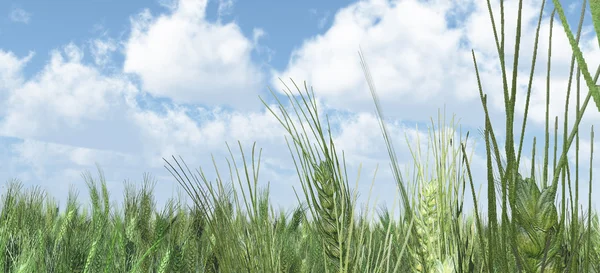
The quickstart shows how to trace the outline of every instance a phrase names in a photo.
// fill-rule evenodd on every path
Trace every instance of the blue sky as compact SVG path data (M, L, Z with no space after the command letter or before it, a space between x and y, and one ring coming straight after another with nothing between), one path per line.
M87 170L96 175L95 163L99 164L104 172L112 200L121 204L124 180L140 185L145 171L156 179L155 196L159 209L169 197L177 195L175 181L163 167L162 158L180 154L193 169L202 166L211 181L215 178L211 157L213 153L221 172L227 173L227 142L236 150L239 139L248 153L254 140L263 151L259 186L265 186L269 180L274 205L288 208L297 203L292 188L301 189L285 142L283 129L261 103L258 96L274 103L267 86L280 91L279 76L289 85L289 78L313 86L322 111L332 116L336 145L346 153L351 185L355 183L359 167L362 166L358 189L362 202L367 197L375 168L379 166L372 197L391 206L396 192L384 144L374 112L374 106L361 69L357 52L360 46L365 54L387 117L401 166L413 166L405 135L413 145L419 135L425 152L429 117L437 118L437 110L445 107L448 120L455 113L464 132L471 130L471 139L482 140L476 130L484 125L470 49L475 50L496 133L503 144L504 112L498 60L485 1L462 0L400 1L212 1L192 0L128 1L1 1L0 6L0 133L0 180L20 179L25 187L40 186L63 205L71 187L79 191L79 200L85 203L90 199L81 172ZM529 168L532 136L538 136L538 163L543 137L545 79L551 3L547 3L543 17L522 168ZM553 31L551 117L563 115L571 51L557 16ZM524 23L519 68L518 119L522 113L540 1L524 1ZM582 124L580 177L583 187L587 187L590 124L600 124L600 116L594 104L590 104ZM594 73L600 56L588 11L581 43L589 67ZM512 66L517 1L506 1L507 67ZM475 149L472 169L478 186L485 176L485 151L480 142L468 144ZM571 27L575 29L579 16L580 2L562 0ZM493 0L495 18L499 18L499 4Z

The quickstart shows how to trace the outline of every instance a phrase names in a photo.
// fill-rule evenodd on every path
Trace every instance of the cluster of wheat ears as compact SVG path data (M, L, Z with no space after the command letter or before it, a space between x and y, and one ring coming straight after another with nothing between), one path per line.
M473 58L482 106L485 113L483 136L485 140L487 172L487 216L480 212L466 149L468 133L452 146L449 142L455 131L454 119L450 129L444 124L431 122L427 155L432 153L435 164L432 168L423 162L420 148L411 151L415 162L412 182L404 178L400 171L370 75L362 54L361 63L373 97L400 197L400 220L392 219L393 211L382 210L374 222L368 200L362 215L356 213L356 193L350 191L344 159L338 155L329 130L324 128L318 114L314 95L304 84L304 92L294 83L298 93L285 90L295 116L291 116L279 99L279 112L265 104L290 135L289 145L304 195L297 195L300 204L290 216L282 211L275 213L269 202L268 190L257 190L260 159L253 146L249 165L239 144L244 166L239 169L231 151L229 179L222 178L217 168L217 179L211 183L201 170L192 173L184 162L175 158L165 166L193 200L194 206L186 207L171 199L161 213L155 211L150 176L145 176L142 190L138 193L133 186L127 184L123 211L111 210L103 176L100 170L100 189L89 173L83 175L89 187L92 203L91 209L80 210L74 194L70 194L64 214L60 213L56 204L37 189L24 193L18 181L11 181L3 198L0 219L0 272L600 272L600 226L591 206L593 146L591 152L587 210L579 209L579 123L592 96L600 111L600 89L595 83L600 73L600 66L593 79L578 46L584 12L588 5L584 0L577 36L572 35L559 0L553 0L555 8L550 19L550 33L556 11L574 51L569 78L570 84L576 64L576 120L569 125L567 118L572 84L567 87L562 146L562 152L557 155L558 116L554 118L554 163L549 171L549 90L546 95L546 130L540 176L535 174L535 137L533 143L531 173L524 176L518 172L527 117L539 32L545 1L541 3L524 118L517 152L513 129L521 19L521 0L519 6L512 84L507 81L504 54L504 17L501 21L499 38L489 1L488 5L501 66L506 112L506 143L503 163L480 82L475 53ZM590 2L596 31L600 30L600 0ZM566 154L575 141L575 173L573 182ZM466 191L475 207L468 214L462 209ZM588 92L582 103L580 77L584 78ZM241 190L236 191L223 183L227 180L236 181ZM504 6L501 0L500 7L503 18ZM547 50L550 61L551 45ZM593 144L593 126L590 133Z

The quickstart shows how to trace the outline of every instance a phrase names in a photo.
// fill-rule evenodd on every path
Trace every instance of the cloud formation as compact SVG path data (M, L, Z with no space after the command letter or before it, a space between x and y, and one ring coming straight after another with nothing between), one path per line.
M23 138L38 138L50 135L60 136L69 132L64 130L77 130L89 126L88 122L116 119L115 110L120 107L123 109L127 103L131 104L137 90L130 82L121 78L103 75L95 68L82 64L83 51L72 43L63 48L62 52L57 50L51 53L50 61L38 75L24 82L20 74L20 70L25 62L31 55L24 59L18 61L13 59L13 68L6 68L5 77L14 82L9 90L6 100L6 114L0 121L0 135Z
M245 37L235 23L222 24L218 23L212 24L205 21L206 1L188 0L181 0L176 7L173 7L172 14L155 17L147 10L131 19L132 26L131 35L125 44L125 61L123 71L139 76L144 90L157 97L167 97L178 103L210 105L215 104L222 104L237 108L247 109L260 107L257 90L262 90L263 74L251 60L250 54L253 49L252 40Z
M215 155L220 171L228 173L226 140L238 158L237 139L248 153L253 141L264 150L261 167L261 187L270 181L274 203L286 206L296 204L291 185L300 190L285 138L287 133L269 111L265 110L258 98L267 82L280 90L279 76L290 86L289 77L314 87L322 120L329 113L335 145L346 154L351 186L356 182L359 165L363 167L358 190L365 202L375 168L379 167L374 194L390 205L396 192L387 153L357 52L361 45L371 71L401 166L412 170L413 159L409 148L427 150L429 118L446 105L448 120L453 112L471 132L468 147L477 148L472 161L473 177L485 177L485 158L476 129L483 121L471 51L474 48L497 135L502 141L504 128L504 106L497 55L485 1L462 0L450 1L359 1L332 13L331 27L299 44L289 58L287 67L270 75L250 56L254 52L272 52L270 48L258 43L268 32L256 26L250 35L244 35L236 23L209 22L206 18L207 0L161 1L168 14L153 15L148 9L130 18L131 28L125 40L92 38L88 48L92 57L86 60L86 48L70 43L51 52L48 62L33 77L25 77L23 70L35 54L18 57L12 52L0 50L0 135L5 149L0 149L0 157L12 161L4 175L16 174L23 180L48 182L58 194L66 188L65 183L82 182L78 174L83 169L94 171L96 162L104 168L113 190L120 192L122 179L139 177L144 172L152 173L165 182L158 186L162 195L157 197L164 201L175 182L163 168L162 158L180 154L193 169L200 165L214 181L211 155ZM560 24L554 21L550 117L563 114L571 52ZM542 23L528 127L535 133L527 135L525 154L529 156L531 135L538 135L538 156L544 119L545 100L540 98L546 91L545 69L549 24L546 20ZM523 11L523 43L520 55L517 110L523 109L539 7L526 1ZM591 68L600 61L600 52L589 30L582 38L582 48ZM514 43L516 1L506 1L506 46L510 49ZM589 108L581 128L600 122L600 114ZM124 58L123 66L109 73L104 68L115 64L117 55ZM581 149L589 149L588 129L582 136ZM234 1L221 1L222 12L232 8ZM507 68L512 66L512 51L506 50ZM499 18L499 7L494 1L494 17ZM575 106L573 90L570 105ZM572 125L573 110L568 117ZM532 161L525 156L524 165ZM517 111L517 119L524 114Z
M9 16L10 20L14 22L27 24L30 22L32 14L28 12L23 9L19 8L13 8L10 13Z
M457 113L464 125L476 126L482 124L482 111L471 51L475 51L484 92L488 94L488 103L494 120L504 117L504 103L499 62L486 1L389 1L372 0L350 4L336 13L331 27L322 34L309 38L292 53L288 66L282 71L276 71L270 80L273 85L280 86L278 78L305 79L315 87L315 92L330 107L352 111L372 111L372 101L359 61L357 52L360 45L368 63L379 96L387 115L408 120L425 121L440 108L446 106L449 112ZM563 113L571 54L571 50L559 20L555 20L553 30L551 95L550 117ZM534 39L540 7L539 3L525 2L523 6L523 16L517 97L517 114L522 116L532 57ZM545 93L546 69L549 28L548 14L545 14L541 26L530 114L534 123L542 124L545 100L534 99ZM512 68L518 1L505 1L506 67ZM588 63L594 64L600 62L600 51L588 27L588 35L582 35L581 46ZM499 21L500 11L498 1L492 1L495 20ZM597 111L591 111L587 124L600 121ZM512 69L507 69L508 76L512 74ZM461 20L451 19L458 16Z

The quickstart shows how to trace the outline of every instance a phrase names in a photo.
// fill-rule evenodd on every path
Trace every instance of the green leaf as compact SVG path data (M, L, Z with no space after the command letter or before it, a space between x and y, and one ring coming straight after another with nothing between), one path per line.
M589 5L590 3L590 8L592 16L592 19L597 38L599 47L600 45L600 0L590 0ZM595 86L597 90L597 94L600 94L600 85Z
M560 0L552 0L555 6L560 19L570 44L577 61L578 65L581 69L582 74L589 89L589 91L595 102L599 112L600 112L600 88L596 86L588 69L587 64L579 47L574 37L572 32L569 27L564 11L561 4L560 5ZM599 6L599 0L590 0L590 6L592 10L596 32L598 33L599 29L600 19L597 14L600 13Z
M590 3L589 1L592 17L592 19L596 33L598 41L599 47L600 45L600 0L590 0Z

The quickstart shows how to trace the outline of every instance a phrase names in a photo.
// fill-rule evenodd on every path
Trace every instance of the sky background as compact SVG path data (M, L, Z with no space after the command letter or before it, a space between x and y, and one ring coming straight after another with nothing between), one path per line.
M391 208L397 191L390 168L388 157L358 53L359 46L367 59L401 168L414 165L406 140L414 148L419 137L425 153L431 116L437 122L438 109L446 109L446 124L454 114L463 135L470 130L468 150L474 150L472 168L475 185L480 188L485 178L485 151L479 130L484 123L471 52L474 49L496 136L504 152L504 104L500 68L486 1L471 0L337 1L242 1L164 0L138 1L96 0L0 1L0 163L0 181L20 180L25 188L39 186L63 206L71 188L78 192L78 200L87 205L90 199L82 172L88 170L97 179L96 162L102 168L113 203L120 208L126 180L140 187L146 172L155 179L154 195L158 209L162 208L168 198L177 197L179 185L164 167L163 157L181 156L193 170L201 166L210 181L216 179L211 154L223 175L227 174L228 142L240 165L238 139L248 155L254 142L262 151L259 187L269 184L273 206L289 209L298 203L292 187L302 190L284 137L288 134L261 102L259 96L272 106L275 102L268 86L282 99L280 78L291 87L290 77L301 86L303 81L314 88L321 112L330 116L334 140L339 150L345 153L351 187L358 181L359 202L365 202L373 181L372 199ZM552 1L547 1L543 16L521 169L529 170L533 136L537 136L537 163L542 161L548 40ZM553 27L550 118L558 115L562 125L570 61L572 52L557 15ZM519 135L541 1L523 1L523 20L517 98L515 132ZM600 125L600 113L592 100L581 123L580 172L582 202L587 202L591 124ZM592 74L600 59L598 42L587 10L580 44ZM506 70L511 76L518 1L506 1ZM562 0L571 29L576 29L582 1ZM600 160L594 159L594 187L600 186ZM499 1L492 1L496 23L499 27ZM569 119L572 125L575 96L572 92ZM593 206L598 208L599 191L593 191ZM568 158L574 164L574 148ZM597 136L594 147L600 147Z

